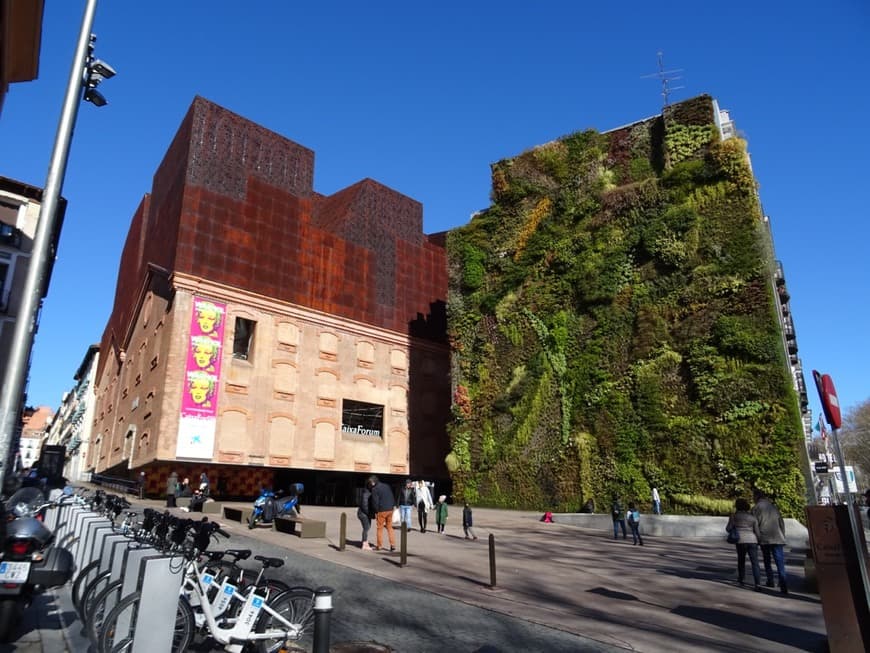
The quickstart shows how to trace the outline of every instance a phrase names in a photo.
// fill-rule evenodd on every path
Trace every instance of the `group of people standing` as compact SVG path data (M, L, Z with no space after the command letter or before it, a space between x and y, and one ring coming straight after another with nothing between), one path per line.
M177 497L190 497L201 498L203 502L210 493L210 483L207 475L205 471L201 472L199 484L197 488L192 488L190 484L190 479L186 477L180 482L177 472L172 471L167 478L166 489L167 500L166 507L172 508L177 507L176 501Z
M738 584L744 586L746 556L749 557L754 583L755 590L760 591L760 572L758 558L758 549L760 545L766 574L766 587L774 587L773 563L775 564L781 593L788 594L788 585L784 557L784 546L786 542L784 520L778 508L761 490L755 490L753 494L754 506L750 507L749 501L741 497L735 501L735 511L729 519L726 529L730 536L729 541L735 542L737 558Z
M382 531L386 530L390 551L395 551L395 535L393 523L393 511L397 508L399 512L399 524L404 524L409 533L412 529L412 512L416 508L420 533L426 533L428 526L429 512L434 510L437 533L443 535L448 517L447 495L440 495L434 503L430 484L422 480L407 479L395 494L388 485L373 475L368 478L361 493L357 514L362 527L361 550L385 550ZM478 539L473 530L471 509L466 502L463 512L463 523L466 539ZM367 539L373 521L376 529L376 543L373 548Z
M618 497L614 497L611 507L611 514L613 523L614 539L618 539L618 536L621 529L623 539L627 539L627 535L626 522L627 522L632 534L633 544L643 546L643 541L640 531L640 513L635 502L629 502L627 515Z

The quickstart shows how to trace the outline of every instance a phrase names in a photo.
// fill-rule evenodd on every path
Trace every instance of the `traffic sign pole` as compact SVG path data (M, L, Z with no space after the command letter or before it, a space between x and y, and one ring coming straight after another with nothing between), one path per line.
M813 375L819 394L825 416L832 429L832 440L843 483L843 491L842 496L848 513L851 532L857 556L864 592L864 598L870 610L870 580L868 576L866 547L862 542L861 536L863 529L856 512L848 482L845 461L839 441L838 432L842 422L838 397L831 377L827 374L823 375L813 369Z

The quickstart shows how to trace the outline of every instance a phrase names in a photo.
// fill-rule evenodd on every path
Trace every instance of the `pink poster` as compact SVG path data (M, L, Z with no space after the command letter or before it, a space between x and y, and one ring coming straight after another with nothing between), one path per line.
M226 304L194 296L189 338L187 344L187 356L181 406L181 415L176 455L180 457L211 458L213 454L217 409L217 394L220 380L221 350L224 332Z

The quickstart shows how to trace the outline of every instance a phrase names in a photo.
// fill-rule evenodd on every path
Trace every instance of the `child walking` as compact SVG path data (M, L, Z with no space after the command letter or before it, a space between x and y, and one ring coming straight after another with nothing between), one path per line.
M635 503L631 502L628 507L628 524L631 530L633 539L633 544L643 546L643 541L639 531L639 526L640 514L636 507Z
M475 540L478 539L472 528L473 522L472 510L467 502L465 501L462 516L462 524L465 535L465 539L471 539Z
M446 495L439 496L435 512L437 528L437 532L443 535L448 515L448 508L446 502Z

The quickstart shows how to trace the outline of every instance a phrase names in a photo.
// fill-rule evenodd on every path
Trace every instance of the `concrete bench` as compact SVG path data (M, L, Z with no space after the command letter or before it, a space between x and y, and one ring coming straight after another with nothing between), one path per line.
M301 538L326 538L326 522L319 520L310 519L301 517L279 516L274 519L272 526L274 531L297 535Z
M227 520L236 521L242 523L247 523L253 512L253 507L236 507L223 505L223 518Z
M209 500L203 505L203 514L215 514L223 516L223 504L220 502Z

